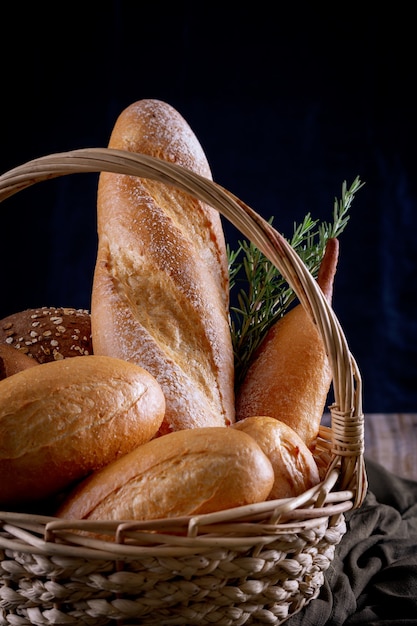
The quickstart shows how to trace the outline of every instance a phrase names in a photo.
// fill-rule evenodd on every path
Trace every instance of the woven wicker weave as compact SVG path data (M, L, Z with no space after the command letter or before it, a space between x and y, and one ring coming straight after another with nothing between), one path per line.
M210 181L172 164L148 156L97 148L52 155L31 161L0 176L0 201L35 183L68 174L109 171L150 178L176 186L213 206L257 246L282 273L318 326L332 365L334 405L330 407L331 427L321 426L317 448L318 460L326 465L325 478L319 485L295 498L267 502L194 517L142 522L77 522L24 513L0 512L0 624L24 625L29 624L102 625L111 624L204 625L281 624L319 595L326 571L334 557L335 548L346 532L344 512L362 505L367 487L363 456L364 440L360 374L337 319L305 265L284 238L255 212L225 189ZM108 536L112 541L96 539L80 530Z

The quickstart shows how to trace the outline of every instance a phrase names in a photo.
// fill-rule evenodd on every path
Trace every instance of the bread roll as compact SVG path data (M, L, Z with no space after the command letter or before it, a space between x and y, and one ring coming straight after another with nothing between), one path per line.
M264 416L252 416L235 423L232 427L246 433L254 438L271 462L275 477L273 486L268 499L292 498L302 493L320 482L319 471L313 455L311 451L293 429L283 422L272 417Z
M18 372L31 367L39 365L37 361L9 345L5 344L0 344L0 380L1 380Z
M149 373L135 365L118 359L90 355L41 364L0 381L0 505L22 504L49 497L90 473L145 442L155 435L163 419L165 404L163 393L158 383Z
M92 354L91 322L88 310L63 307L43 307L24 310L3 318L0 322L0 343L6 343L42 363L59 360L65 358Z
M270 329L255 354L244 379L236 395L236 414L237 420L256 415L264 415L278 419L287 424L297 433L309 448L313 448L317 437L332 379L332 372L324 344L317 327L301 304L298 304L277 321ZM328 241L318 277L318 283L329 302L332 296L333 284L338 258L338 239L332 239Z
M243 432L224 427L198 427L193 429L176 431L148 442L82 481L62 504L57 513L58 517L73 519L108 520L147 520L213 512L265 500L270 492L274 479L273 469L269 460L252 437Z
M217 211L171 186L151 180L104 172L99 177L97 209L98 213L98 253L93 285L91 310L94 353L118 357L142 366L154 375L163 389L166 400L166 414L160 433L200 426L223 426L234 422L234 362L228 315L229 293L227 254L220 216ZM126 108L116 121L109 144L111 148L143 153L172 162L210 178L210 169L202 147L186 122L169 104L156 100L141 100Z

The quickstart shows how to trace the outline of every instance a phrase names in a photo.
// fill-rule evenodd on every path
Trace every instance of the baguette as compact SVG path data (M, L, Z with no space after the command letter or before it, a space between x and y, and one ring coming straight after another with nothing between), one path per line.
M147 441L156 434L163 418L165 406L164 396L157 381L147 372L138 366L114 358L90 355L41 364L17 373L0 381L0 505L23 504L51 497L92 472Z
M208 513L266 500L275 479L271 463L252 437L243 432L225 427L199 427L192 429L176 431L148 442L82 481L61 504L56 514L60 518L99 520L147 520Z
M244 379L236 395L236 416L237 420L256 415L264 415L278 419L289 425L309 448L313 450L332 380L332 372L324 344L316 326L302 305L298 304L275 323L269 331L256 352ZM332 299L334 278L337 265L339 248L337 239L328 239L317 281L330 304Z
M219 212L175 188L152 180L102 172L99 178L97 205L98 251L92 290L91 317L94 353L120 358L142 366L155 376L162 388L166 399L166 412L160 434L181 429L205 426L224 426L234 422L234 362L228 315L229 297L228 266L225 241ZM170 161L211 179L210 168L201 146L185 120L169 105L157 100L142 100L127 107L117 118L108 147L142 153Z

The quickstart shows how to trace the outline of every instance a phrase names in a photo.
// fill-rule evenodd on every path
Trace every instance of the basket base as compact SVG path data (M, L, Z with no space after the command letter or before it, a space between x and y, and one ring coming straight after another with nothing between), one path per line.
M343 514L336 525L328 527L328 518L321 525L295 534L278 535L272 543L259 545L243 551L218 548L191 555L176 557L146 557L120 561L81 558L62 554L51 555L5 550L0 555L0 625L27 626L53 624L100 626L131 624L169 626L204 625L233 626L256 624L279 625L296 613L317 596L324 581L324 574L334 557L335 548L347 530Z

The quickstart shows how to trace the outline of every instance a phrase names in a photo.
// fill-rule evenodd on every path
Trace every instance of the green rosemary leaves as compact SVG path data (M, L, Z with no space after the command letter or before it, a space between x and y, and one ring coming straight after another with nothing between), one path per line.
M230 289L231 296L230 321L235 361L235 383L237 388L243 379L247 370L251 356L257 348L274 322L286 312L296 296L276 267L248 240L239 240L237 249L233 251L227 246L229 265ZM316 279L327 239L339 236L345 228L349 219L349 209L356 193L365 184L357 177L348 189L346 181L342 185L341 200L334 199L333 222L320 222L313 219L309 212L304 218L301 224L294 224L294 233L289 243L297 252L312 274Z

